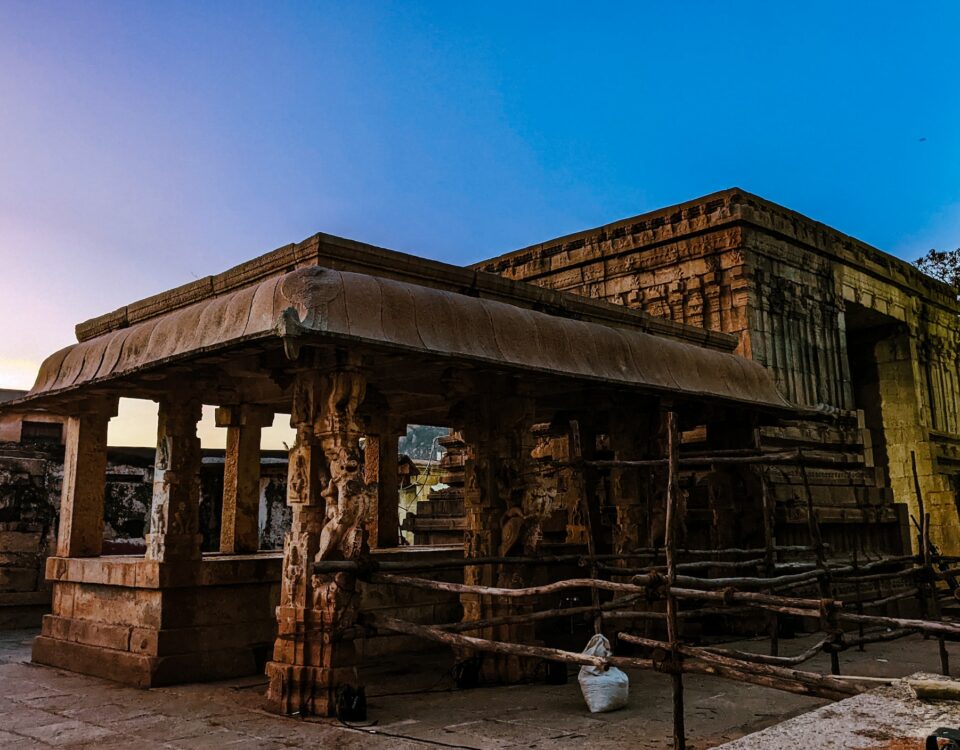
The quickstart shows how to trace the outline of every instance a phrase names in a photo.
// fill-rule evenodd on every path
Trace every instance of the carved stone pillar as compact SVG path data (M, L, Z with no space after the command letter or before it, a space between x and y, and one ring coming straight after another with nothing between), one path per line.
M281 599L278 614L278 634L272 661L267 664L269 707L279 713L297 713L330 716L336 714L336 693L342 686L360 691L353 640L343 638L344 630L354 626L360 602L353 573L312 574L312 563L325 560L355 560L368 553L363 517L376 489L362 477L359 442L362 432L355 415L365 391L364 377L357 371L345 369L327 373L300 372L295 383L291 423L297 430L297 440L289 455L288 502L293 510L292 527L285 541Z
M259 547L260 441L262 428L272 424L273 412L267 409L243 405L221 407L216 410L216 425L227 429L227 436L225 456L220 543L220 552L230 554L256 553Z
M377 501L375 506L370 508L368 514L368 527L371 547L376 548L397 547L399 540L399 502L398 431L384 427L375 434L367 434L365 442L365 478L368 484L376 483L377 491Z
M153 493L150 526L150 533L146 535L147 546L146 559L165 562L191 560L199 560L201 556L201 535L199 531L199 515L201 451L196 427L201 417L202 406L199 400L190 398L166 397L160 401L158 425L158 440L154 473Z
M536 491L536 469L531 454L536 444L531 431L534 417L532 400L518 398L476 400L464 412L462 433L472 452L464 468L465 557L536 555L540 548L543 495ZM538 661L507 655L484 654L480 657L479 680L485 683L513 683L530 678L538 667ZM465 567L464 578L466 584L505 587L521 587L528 584L531 572L528 566L506 564L488 565ZM516 614L529 610L531 603L497 601L489 597L468 594L461 597L465 621ZM529 624L497 626L480 631L480 637L530 644L534 642L534 627Z
M57 553L58 557L95 557L101 554L104 521L104 495L106 474L108 421L117 414L117 400L84 404L81 410L69 417L66 423L65 451Z

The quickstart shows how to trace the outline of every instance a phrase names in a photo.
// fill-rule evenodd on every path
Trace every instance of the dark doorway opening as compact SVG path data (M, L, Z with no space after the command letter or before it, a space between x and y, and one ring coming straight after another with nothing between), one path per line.
M848 302L845 309L847 343L854 408L863 410L865 428L872 442L874 463L883 473L884 482L888 485L890 481L887 445L885 440L881 383L883 376L883 365L878 361L877 348L879 343L898 335L899 322L892 317L855 303Z

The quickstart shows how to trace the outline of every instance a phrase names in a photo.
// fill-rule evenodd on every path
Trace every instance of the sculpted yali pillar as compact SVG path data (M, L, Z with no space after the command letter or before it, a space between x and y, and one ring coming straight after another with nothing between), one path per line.
M376 498L376 485L366 483L361 468L360 428L356 415L365 393L365 379L358 370L342 369L324 372L308 371L299 373L295 381L291 422L298 435L289 455L288 501L293 511L292 527L285 540L281 600L278 609L278 634L273 659L265 668L270 681L267 699L273 711L336 716L338 696L343 700L360 693L353 640L343 637L345 630L354 626L360 601L354 573L312 574L313 562L328 560L357 560L367 552L367 534L363 521L368 507Z

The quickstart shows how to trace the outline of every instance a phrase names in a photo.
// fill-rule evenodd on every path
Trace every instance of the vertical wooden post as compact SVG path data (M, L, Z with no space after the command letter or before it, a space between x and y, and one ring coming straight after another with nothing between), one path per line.
M57 548L56 554L61 557L95 557L101 555L104 520L104 496L106 475L108 422L117 412L117 400L85 404L82 409L68 418L66 424L64 467Z
M937 594L936 579L931 557L931 544L929 532L930 516L925 510L917 469L915 452L911 450L911 460L914 485L921 521L919 545L925 580L923 584L924 593L921 597L921 602L929 596L929 606L933 616L937 621L941 620L941 612ZM949 655L946 648L944 638L938 637L938 647L942 674L949 677Z
M578 464L576 471L579 479L579 496L578 500L581 506L587 533L587 549L591 562L591 579L598 579L598 569L594 534L591 515L591 509L588 495L588 486L585 476L586 466L582 463L583 453L579 424L578 420L571 420L569 424L570 456L572 461ZM602 614L600 609L599 592L595 586L591 586L591 602L594 609L594 630L597 635L602 632Z
M672 592L676 582L675 535L678 511L680 505L678 477L679 451L679 432L676 412L672 410L667 413L668 453L668 477L665 522L665 546L668 587L668 591L666 603L668 639L671 647L674 736L673 746L674 750L685 750L685 735L682 673L680 667L678 620L677 615L677 602Z
M271 410L243 405L220 407L215 412L216 425L227 429L220 538L220 552L227 554L255 553L259 548L260 442L262 428L272 424L274 414Z
M852 564L853 568L853 576L858 579L855 585L855 591L857 614L864 615L864 610L861 584L859 580L858 550L854 547ZM864 645L863 641L864 635L864 626L862 622L858 624L858 635L859 641L858 646L858 650L864 652Z
M809 535L815 551L817 567L821 571L818 580L821 598L833 600L831 578L826 559L824 546L818 520L816 516L803 450L798 450L798 459L806 500ZM832 642L836 647L843 635L836 619L836 613L831 610L827 613L828 625ZM840 675L839 649L835 647L830 649L831 665L831 674Z
M776 543L774 527L774 511L770 496L765 467L760 467L760 473L763 521L764 523L765 557L765 566L766 576L773 578L776 574ZM776 612L770 612L768 616L768 630L770 638L770 654L774 656L779 655L779 618ZM771 588L770 593L775 593Z

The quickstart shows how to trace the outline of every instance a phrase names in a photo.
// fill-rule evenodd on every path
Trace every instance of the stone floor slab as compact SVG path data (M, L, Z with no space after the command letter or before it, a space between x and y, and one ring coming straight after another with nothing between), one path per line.
M31 727L24 727L19 730L20 734L33 738L54 747L67 747L92 743L113 735L110 731L87 723L74 720L67 720L53 724Z
M0 733L0 748L68 748L72 750L200 750L204 748L243 750L275 750L288 747L319 747L337 750L436 750L443 745L480 750L583 750L597 746L609 750L668 748L671 731L670 681L658 673L630 671L630 703L626 709L608 714L589 714L585 706L572 668L568 685L552 686L539 684L465 691L452 688L450 654L380 661L361 671L369 696L368 720L354 727L331 720L280 717L263 711L265 681L259 678L143 690L26 663L29 658L29 640L21 637L13 644L0 632L7 660L0 664ZM685 681L689 749L703 750L770 726L782 718L817 709L826 702L704 676L687 676ZM936 670L937 642L912 638L841 655L843 672L878 676ZM783 641L786 654L804 650L807 640ZM829 671L829 658L819 658L808 665L812 670ZM764 649L764 641L746 641L736 647ZM959 664L960 645L948 644Z

